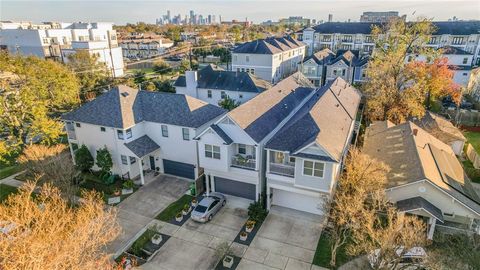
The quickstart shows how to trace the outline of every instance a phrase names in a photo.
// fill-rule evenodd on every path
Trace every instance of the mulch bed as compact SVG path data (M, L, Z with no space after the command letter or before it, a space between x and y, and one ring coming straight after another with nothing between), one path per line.
M254 227L252 231L249 233L248 234L247 239L244 241L243 242L240 238L240 233L244 231L246 231L246 223L243 225L240 231L237 235L234 240L234 242L249 246L253 240L261 226L263 222L262 220L261 222L257 222Z
M223 258L219 261L215 268L215 270L232 270L236 269L239 264L241 260L241 258L236 256L232 256L234 260L232 267L228 268L223 266Z

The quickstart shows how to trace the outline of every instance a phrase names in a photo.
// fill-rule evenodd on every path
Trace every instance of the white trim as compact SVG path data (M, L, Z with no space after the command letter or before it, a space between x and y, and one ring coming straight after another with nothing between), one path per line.
M267 188L267 189L270 188L279 189L284 191L291 192L308 196L315 197L319 196L321 198L322 193L325 193L325 195L330 195L330 193L329 192L317 192L305 190L293 187L268 183Z
M302 158L302 176L311 177L317 179L324 179L325 174L326 164L325 162L311 159L306 159ZM308 175L304 174L304 170L305 166L304 164L306 160L307 161L313 162L312 173L312 175ZM323 165L322 175L321 177L317 176L314 175L315 167L315 163L322 163Z
M443 222L430 212L426 209L422 207L418 208L402 211L398 211L400 212L403 213L413 212L412 211L422 210L429 214L432 217L438 220L443 223Z
M321 149L324 152L333 160L337 160L336 159L332 157L332 156L324 147L320 145L315 141L313 141L313 142L294 152L293 155L297 154L305 150L313 145L315 145ZM339 163L337 162L331 162L334 163ZM349 137L352 135L350 134L348 137Z

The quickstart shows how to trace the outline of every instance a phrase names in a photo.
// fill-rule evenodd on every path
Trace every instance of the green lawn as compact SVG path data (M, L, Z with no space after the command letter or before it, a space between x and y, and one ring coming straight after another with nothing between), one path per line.
M330 238L327 232L324 231L321 236L317 245L317 248L315 253L314 258L312 263L321 267L330 268L331 251L330 248L331 244L330 243ZM336 266L340 266L351 260L352 258L346 254L345 245L340 247L337 253L337 257Z
M160 213L156 218L156 219L167 222L172 220L175 216L177 214L182 211L183 208L185 204L189 204L191 201L193 197L189 195L183 195L181 198L171 204Z
M0 202L4 201L8 196L9 195L16 192L18 188L3 184L0 184Z
M14 165L12 166L4 167L0 168L0 179L4 179L5 178L21 171L21 167L18 165Z
M465 133L464 131L464 135L467 139L468 141L468 143L472 144L472 145L477 152L478 153L480 153L480 132L476 132L466 131Z
M472 182L479 183L480 185L480 170L474 168L472 163L467 159L466 159L462 161L463 167L465 171L465 172Z
M157 232L153 230L149 229L147 229L132 245L129 251L129 253L130 253L136 256L144 258L148 257L142 250L145 246Z

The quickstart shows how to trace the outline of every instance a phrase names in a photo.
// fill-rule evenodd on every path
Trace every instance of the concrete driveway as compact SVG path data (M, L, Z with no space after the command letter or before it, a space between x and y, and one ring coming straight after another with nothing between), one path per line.
M316 269L311 265L322 229L323 217L298 211L280 207L273 207L253 241L246 251L237 269L241 270L252 269L286 269L290 270L297 269Z
M231 200L227 197L227 205L218 212L210 222L203 224L195 222L190 219L184 225L180 227L171 224L156 222L163 227L161 232L172 236L167 242L152 259L141 267L143 269L154 269L175 270L179 269L183 270L196 269L200 270L213 269L218 260L215 251L221 243L226 243L231 244L248 218L246 207L248 207L248 203L244 203L235 199ZM238 252L245 253L246 247L239 247L234 243L232 248L244 249Z
M159 175L153 180L149 182L118 205L118 213L117 220L122 229L121 235L107 247L107 251L118 256L129 243L136 239L137 234L148 224L154 219L156 215L184 194L188 189L190 182L172 176L164 175Z

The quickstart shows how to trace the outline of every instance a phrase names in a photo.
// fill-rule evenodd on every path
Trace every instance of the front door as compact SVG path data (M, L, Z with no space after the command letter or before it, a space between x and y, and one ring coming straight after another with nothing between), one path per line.
M151 170L155 170L155 158L153 156L149 156L150 162L150 166Z

